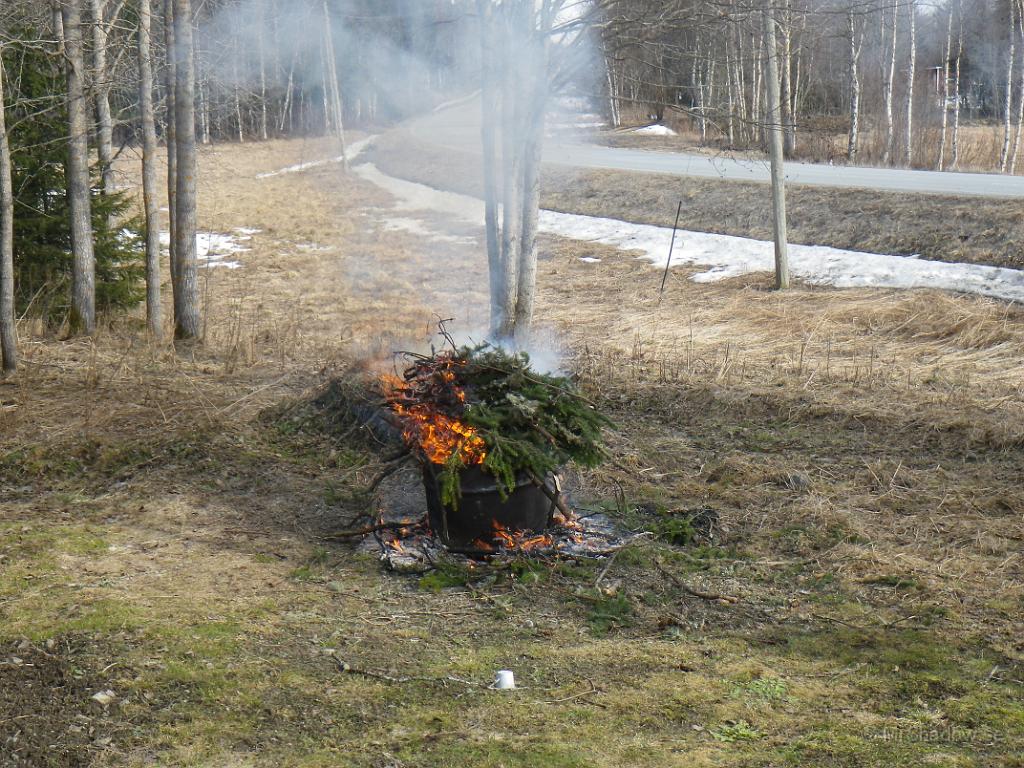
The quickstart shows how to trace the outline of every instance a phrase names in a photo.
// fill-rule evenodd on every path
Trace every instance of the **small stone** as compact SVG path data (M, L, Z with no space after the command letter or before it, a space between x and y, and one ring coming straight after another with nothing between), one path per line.
M117 696L115 692L111 690L96 692L91 698L93 700L103 706L107 706L117 700Z

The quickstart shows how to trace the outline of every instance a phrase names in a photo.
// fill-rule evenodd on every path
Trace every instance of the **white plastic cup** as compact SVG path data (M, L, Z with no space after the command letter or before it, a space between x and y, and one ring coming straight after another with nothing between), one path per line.
M508 690L515 689L515 681L513 671L509 670L499 670L495 676L494 688L500 690Z

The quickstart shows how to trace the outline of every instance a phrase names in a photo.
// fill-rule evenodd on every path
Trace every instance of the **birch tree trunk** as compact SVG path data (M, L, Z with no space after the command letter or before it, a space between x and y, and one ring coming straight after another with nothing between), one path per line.
M523 63L518 51L512 51L512 38L519 26L516 17L523 14L519 7L505 7L503 11L505 32L502 36L503 61L502 72L502 200L503 216L501 246L502 283L501 317L498 329L498 337L507 339L514 337L515 315L517 300L522 218L522 158L520 139L522 124L522 110L518 96L522 83L519 75Z
M796 137L795 118L793 110L792 23L792 18L790 10L790 0L786 0L783 11L785 19L780 25L780 30L782 38L782 66L781 70L782 82L781 98L782 102L782 120L784 132L784 152L786 157L791 157L796 150Z
M767 118L768 139L771 164L771 182L775 255L776 288L781 290L789 287L790 283L787 246L787 225L784 170L784 144L776 32L773 11L770 5L763 10L763 16L766 52Z
M937 164L937 170L942 172L945 162L945 153L947 138L950 93L949 86L949 79L950 71L949 63L952 51L952 28L953 8L949 6L947 20L947 32L943 70L941 136Z
M1011 137L1011 117L1013 105L1013 91L1014 81L1013 77L1015 60L1016 18L1015 2L1010 4L1011 19L1007 60L1007 69L1004 114L1004 132L1003 144L1000 157L1000 172L1006 172L1008 168Z
M547 24L542 21L539 31L529 30L534 34L529 49L527 72L529 77L527 82L528 92L520 97L526 100L524 134L522 229L520 251L519 281L515 314L515 339L520 344L526 343L530 337L534 307L537 266L537 241L540 201L540 177L548 87L548 61ZM546 12L542 8L541 17Z
M266 25L266 10L264 2L260 2L258 7L257 42L259 65L260 105L260 136L265 142L268 138L268 124L269 126L267 95L266 56L264 34L264 29Z
M142 133L142 175L146 238L146 291L147 327L152 338L159 340L162 335L162 320L160 270L160 257L161 253L157 172L156 162L157 142L153 101L153 75L151 45L151 0L140 0L138 39L139 79L139 98Z
M113 173L113 124L110 103L110 77L107 62L108 23L105 17L107 0L90 0L91 23L93 46L94 95L97 117L96 135L98 156L102 178L102 190L105 195L113 194L115 184Z
M88 136L89 129L88 102L85 86L85 67L80 0L61 0L61 11L67 83L67 101L69 136L65 173L70 212L71 245L73 261L72 298L70 325L72 331L93 334L96 328L95 305L95 264L92 234L91 193Z
M914 89L916 70L916 5L915 0L909 0L909 44L910 48L909 55L909 62L907 76L907 108L905 128L905 152L906 162L909 167L913 164L913 123Z
M232 92L238 143L244 143L244 125L241 107L239 76L237 63L240 55L236 44L234 55L231 56L232 66Z
M849 10L847 14L849 39L850 43L849 68L849 80L850 96L849 109L850 123L848 139L848 159L851 164L856 161L859 148L860 87L859 70L859 60L861 49L861 44L858 40L858 33L853 11Z
M0 366L5 375L13 374L18 366L17 331L14 298L13 228L14 209L13 204L12 165L5 116L6 103L4 85L3 46L0 42Z
M957 55L955 62L954 87L954 109L952 133L952 154L950 166L953 169L957 168L959 161L959 133L961 110L961 64L963 53L963 26L962 1L958 0L957 5L958 25L959 23Z
M887 55L887 60L883 68L883 107L884 127L882 164L891 165L895 141L894 130L894 116L893 101L896 66L898 35L898 0L893 0L891 7L892 17L891 43L888 48ZM883 21L882 30L884 44L885 27L884 22L885 10L882 14Z
M198 299L197 260L197 201L196 186L197 158L195 125L193 40L191 0L174 0L174 29L175 47L172 53L176 61L175 104L176 143L177 151L175 254L178 264L173 277L176 337L183 339L197 339L202 335Z
M323 0L323 10L325 49L325 53L327 60L327 76L331 94L332 108L332 114L335 132L340 144L344 170L348 171L348 164L343 117L343 105L337 70L337 64L334 46L334 37L328 0Z
M1008 172L1014 175L1024 124L1024 66L1019 76L1019 92L1018 109L1014 139L1010 156ZM1021 38L1022 45L1024 45L1024 4L1020 0L1016 0L1017 10L1017 31Z
M500 51L495 39L493 4L489 0L476 0L481 25L482 87L481 91L482 125L481 134L483 161L486 242L488 262L490 309L490 329L492 334L498 332L502 323L502 301L504 293L503 283L504 277L501 259L501 234L499 230L498 179L498 159L497 122L501 103L498 79L499 68L496 64L495 58Z

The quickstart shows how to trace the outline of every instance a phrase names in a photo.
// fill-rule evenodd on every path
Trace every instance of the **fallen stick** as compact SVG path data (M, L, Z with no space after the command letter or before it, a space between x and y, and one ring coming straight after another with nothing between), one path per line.
M422 520L415 521L382 523L362 528L346 530L324 536L323 539L328 540L334 540L361 537L386 530L394 530L411 527L420 524Z
M402 455L386 464L386 468L376 476L367 489L367 493L373 493L385 479L393 474L400 469L411 456L410 452L406 451Z
M674 246L683 202L681 199L678 206L672 233L672 237L668 256L660 287L659 296L659 304L663 296L674 250Z
M565 502L563 494L550 488L545 481L540 478L531 470L527 470L527 474L533 483L539 487L542 491L555 505L560 512L568 519L572 518L573 514L567 503Z
M664 575L676 586L688 594L695 597L706 600L734 604L739 602L739 598L734 596L726 595L698 590L690 586L666 569L661 561L656 559L655 564L659 571Z

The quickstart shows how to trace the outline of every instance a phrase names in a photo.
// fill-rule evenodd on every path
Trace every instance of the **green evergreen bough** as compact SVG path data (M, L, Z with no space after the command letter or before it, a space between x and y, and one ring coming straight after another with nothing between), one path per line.
M541 479L571 462L584 467L597 467L606 456L601 432L612 423L584 398L569 378L539 373L531 368L529 356L524 352L513 353L488 345L464 347L419 358L404 374L404 383L388 396L393 404L400 403L399 413L413 409L434 411L471 427L487 448L481 467L496 478L499 490L505 497L515 489L520 473ZM440 474L443 502L455 506L460 495L459 472L468 466L465 450L452 450ZM419 431L406 429L405 433L411 449L418 451L415 439Z

